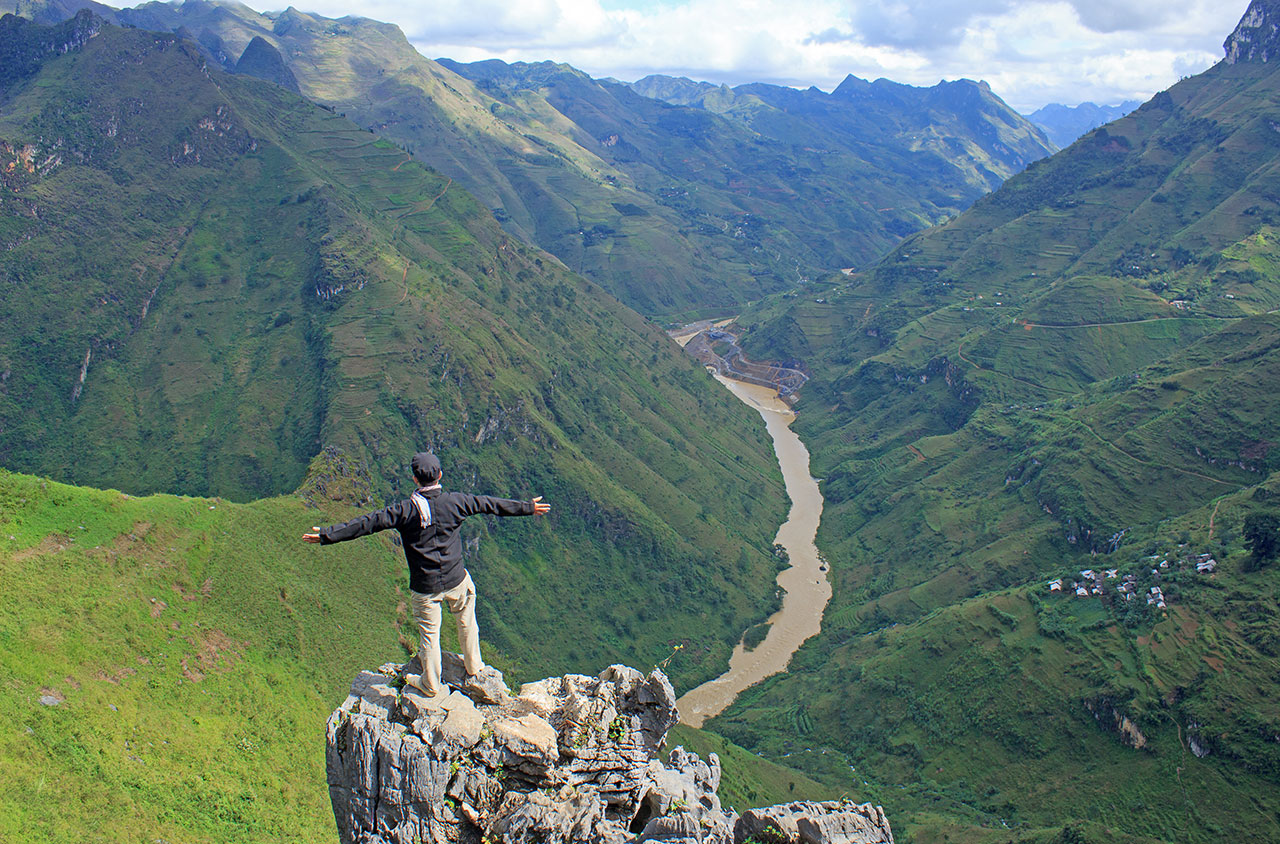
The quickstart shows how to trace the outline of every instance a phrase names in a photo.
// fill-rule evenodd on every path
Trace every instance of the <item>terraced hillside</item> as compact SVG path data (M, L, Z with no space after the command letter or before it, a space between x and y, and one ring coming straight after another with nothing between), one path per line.
M644 314L669 316L731 312L743 302L837 268L867 265L904 236L954 214L1052 148L1026 120L975 83L961 82L926 90L877 83L870 101L848 81L838 95L794 94L806 103L818 96L823 104L796 109L775 87L771 97L750 96L749 120L641 97L625 85L594 79L564 64L440 63L420 56L397 27L354 16L333 20L296 10L261 15L238 3L191 2L178 5L150 3L108 15L120 23L158 31L180 31L197 40L213 62L234 70L248 45L258 38L252 70L271 49L307 95L407 149L472 192L513 235L537 244ZM22 2L20 13L57 18L63 5Z
M1241 528L1246 515L1275 512L1280 369L1280 245L1276 229L1280 180L1273 124L1280 120L1280 77L1273 62L1220 63L1019 175L953 221L910 238L870 271L776 299L742 318L751 357L801 359L813 376L802 391L797 424L811 450L827 503L818 539L837 584L821 637L800 651L790 675L768 682L708 726L743 744L804 763L836 782L855 777L888 786L877 798L905 813L918 840L975 840L1039 840L1269 840L1277 836L1280 783L1273 757L1280 716L1276 710L1275 569L1256 571ZM1142 589L1133 602L1115 588L1128 573ZM1212 576L1193 571L1201 553L1219 564ZM1065 579L1066 597L1048 589L1053 579ZM1083 570L1118 572L1095 583Z
M743 629L773 606L771 539L785 500L767 443L754 420L655 328L547 255L512 238L461 187L383 139L274 85L221 72L195 46L172 35L119 29L82 15L51 30L8 16L0 26L3 54L32 56L0 91L1 178L0 241L0 466L137 494L155 491L249 499L294 491L318 453L342 483L344 497L372 504L405 488L407 456L428 445L440 452L453 487L523 497L542 494L557 508L549 521L473 525L466 546L483 596L479 610L490 640L521 665L549 673L599 661L655 662L685 644L671 668L681 687L714 674Z

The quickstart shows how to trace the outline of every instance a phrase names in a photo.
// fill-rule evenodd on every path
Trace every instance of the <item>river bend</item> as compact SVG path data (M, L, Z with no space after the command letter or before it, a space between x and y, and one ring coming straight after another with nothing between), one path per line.
M732 655L726 673L685 693L676 703L683 723L696 727L723 711L743 690L769 676L785 670L793 654L803 642L820 631L822 615L832 591L814 542L824 501L809 468L809 451L790 427L795 414L773 389L716 376L736 397L760 413L771 437L792 505L788 519L780 528L774 541L786 548L791 566L777 576L777 582L784 591L782 608L767 620L770 626L765 640L749 652L739 642Z

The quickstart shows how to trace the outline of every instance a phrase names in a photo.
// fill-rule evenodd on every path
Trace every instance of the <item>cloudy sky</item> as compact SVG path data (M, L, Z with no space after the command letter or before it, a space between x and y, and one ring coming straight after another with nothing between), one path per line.
M1222 57L1222 43L1246 10L1247 0L762 0L292 0L299 8L329 16L356 14L397 23L425 55L468 61L491 58L513 61L565 61L591 74L632 81L653 72L729 84L757 81L830 90L848 74L925 85L962 77L982 79L1015 108L1026 113L1048 102L1114 104L1127 99L1144 100L1185 76L1200 72Z

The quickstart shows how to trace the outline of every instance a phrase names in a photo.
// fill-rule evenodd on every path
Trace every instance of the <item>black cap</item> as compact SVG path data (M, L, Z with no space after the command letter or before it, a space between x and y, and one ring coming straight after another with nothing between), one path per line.
M422 452L414 455L411 462L411 468L416 480L423 482L433 482L440 479L442 475L442 469L440 461L432 452Z

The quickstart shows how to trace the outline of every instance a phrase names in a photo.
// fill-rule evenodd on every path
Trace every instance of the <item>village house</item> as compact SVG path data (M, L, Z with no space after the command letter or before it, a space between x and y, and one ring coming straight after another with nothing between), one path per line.
M1126 602L1131 601L1140 593L1139 573L1133 572L1121 575L1121 569L1084 569L1079 571L1080 580L1067 581L1064 577L1047 581L1047 590L1052 593L1072 593L1079 598L1102 597L1105 601L1107 593L1103 583L1108 580L1119 580L1114 592ZM1218 563L1209 553L1195 554L1185 552L1172 560L1159 554L1143 557L1139 564L1145 563L1155 566L1149 569L1151 579L1158 581L1181 570L1188 570L1193 565L1199 574L1212 574ZM1161 610L1168 608L1168 600L1159 585L1151 586L1147 595L1147 604Z

